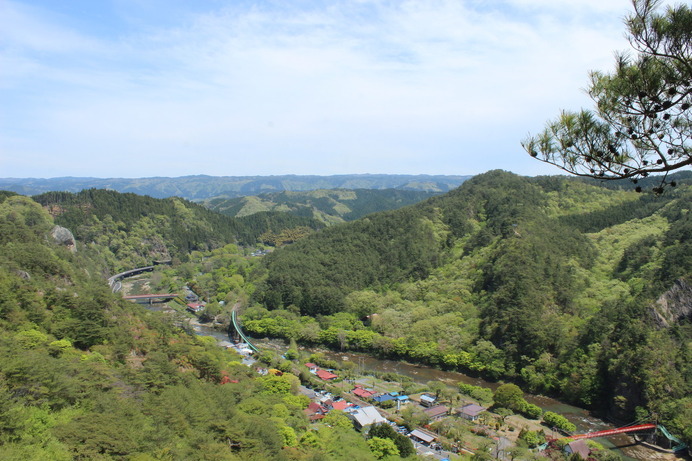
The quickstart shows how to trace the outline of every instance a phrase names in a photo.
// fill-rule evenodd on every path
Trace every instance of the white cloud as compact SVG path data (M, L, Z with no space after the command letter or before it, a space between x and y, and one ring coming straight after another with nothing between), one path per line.
M562 107L573 108L588 102L579 88L586 86L588 69L610 68L613 50L625 48L620 11L626 11L627 2L522 0L504 1L336 2L306 10L258 3L190 15L176 27L150 25L125 35L95 38L67 28L49 14L7 2L17 26L26 27L21 34L14 29L4 34L0 62L16 63L12 71L3 71L2 97L13 102L8 132L0 140L0 162L9 156L50 151L75 157L69 168L83 165L82 175L125 176L134 161L142 168L139 176L188 173L245 174L381 172L472 173L508 165L524 173L540 170L540 165L522 156L519 141L529 131L536 131ZM93 154L118 155L121 161L98 170ZM20 106L31 101L16 95L31 89L43 98L43 105ZM10 166L14 176L26 176L18 163ZM18 142L21 133L32 131L33 138ZM32 40L28 35L47 30L47 35ZM488 161L478 162L480 149Z
M0 15L2 27L0 29L0 41L6 46L37 52L50 53L67 53L71 54L83 52L91 52L99 50L98 42L89 37L54 22L55 18L38 8L25 4L5 0L0 3Z

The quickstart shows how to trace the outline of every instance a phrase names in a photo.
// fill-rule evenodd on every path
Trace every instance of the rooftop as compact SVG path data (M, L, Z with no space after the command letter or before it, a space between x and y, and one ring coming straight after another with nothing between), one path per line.
M440 405L433 407L423 410L428 416L432 418L440 416L448 413L449 409L449 408L443 405Z
M334 401L332 405L333 409L338 410L344 410L350 406L350 403L344 400L340 400L342 401L335 402Z
M316 373L317 376L321 379L326 381L338 378L338 376L326 370L320 369L318 369Z
M587 459L590 454L590 450L585 441L586 440L577 440L568 444L571 453L578 453L583 459Z
M377 410L374 406L367 406L360 409L352 413L352 416L358 425L362 427L373 424L386 422L386 420Z
M435 436L424 431L420 429L414 429L409 435L418 439L426 443L430 443L437 439L436 438Z
M357 386L356 388L352 390L352 393L357 396L363 398L368 398L372 397L375 393L375 392Z
M483 407L476 404L468 404L461 408L460 412L469 416L473 416L473 417L477 416L484 411L487 409Z

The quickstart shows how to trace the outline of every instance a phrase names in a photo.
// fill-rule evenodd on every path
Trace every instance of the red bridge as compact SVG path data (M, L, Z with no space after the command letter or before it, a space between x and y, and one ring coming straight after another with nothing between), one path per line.
M568 438L573 440L594 438L599 437L606 437L612 435L623 433L641 431L654 429L658 428L656 424L643 424L619 428L615 429L605 430L587 433L583 434L579 434L567 437L563 437L564 440Z
M687 445L677 437L673 435L662 425L648 423L636 425L581 434L577 434L557 439L550 440L538 447L539 451L542 451L547 448L550 444L556 440L570 439L572 440L587 439L599 437L606 437L617 434L633 432L639 432L653 430L667 438L670 444L670 449L674 452L680 452L687 449Z

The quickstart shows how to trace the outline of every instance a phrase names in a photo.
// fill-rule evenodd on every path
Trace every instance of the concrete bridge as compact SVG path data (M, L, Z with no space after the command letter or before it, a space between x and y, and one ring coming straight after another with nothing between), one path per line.
M122 279L134 276L146 272L152 272L157 265L170 265L172 261L168 261L153 261L153 265L133 269L116 274L108 278L108 282L113 292L119 291L120 287L119 283Z
M123 296L123 299L137 301L148 301L149 304L153 304L155 302L163 302L178 297L179 295L175 293L167 293L163 294L149 294L133 295Z

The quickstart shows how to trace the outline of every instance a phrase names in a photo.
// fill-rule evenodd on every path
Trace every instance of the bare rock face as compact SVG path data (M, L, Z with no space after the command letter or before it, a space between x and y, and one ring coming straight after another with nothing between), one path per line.
M63 227L56 225L51 231L51 235L58 244L63 245L70 249L73 253L77 251L76 242L75 238L71 231Z
M674 283L673 287L660 296L658 300L650 307L650 312L655 323L662 328L667 328L685 319L692 319L692 286L685 279L681 278Z

